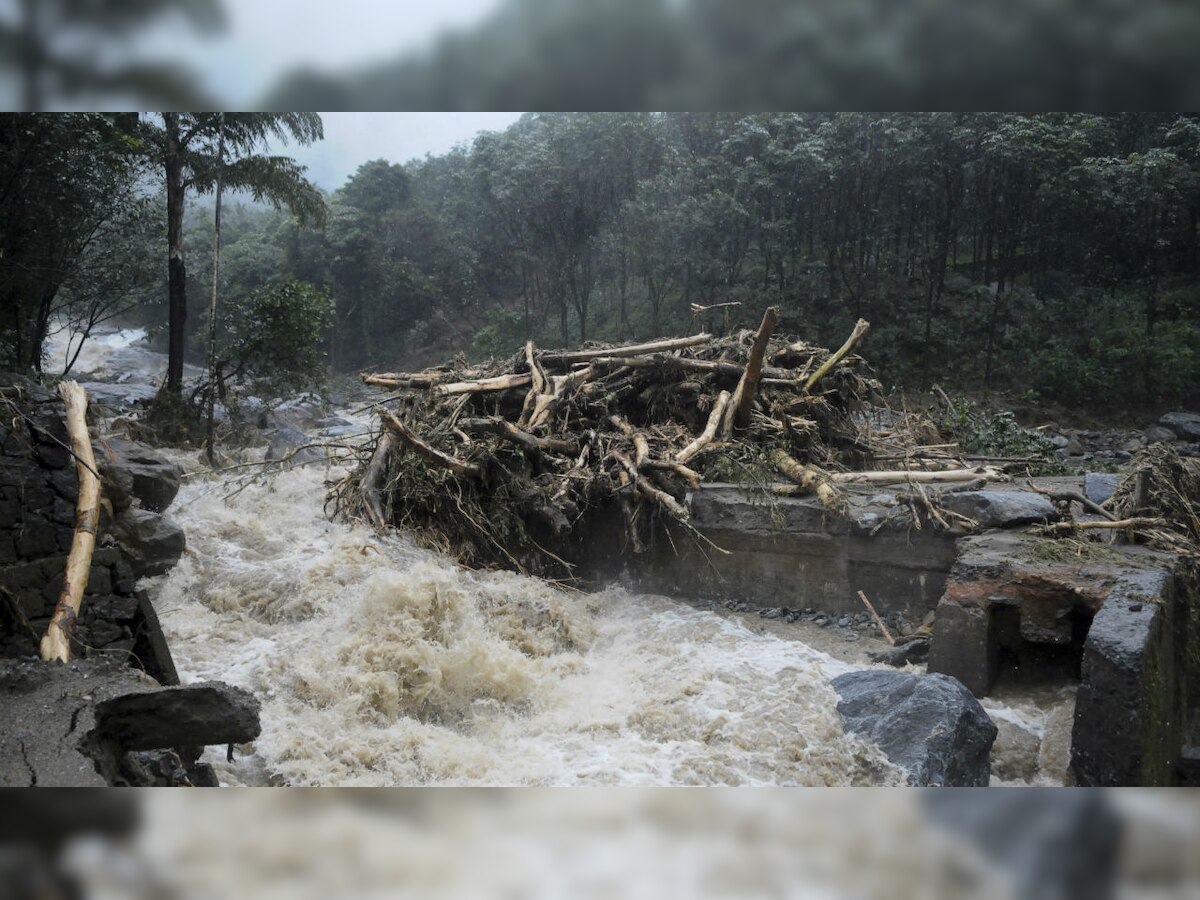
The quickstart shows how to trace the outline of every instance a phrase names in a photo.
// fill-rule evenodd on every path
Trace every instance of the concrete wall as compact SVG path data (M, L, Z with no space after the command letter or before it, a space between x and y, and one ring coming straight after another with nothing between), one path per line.
M666 537L659 535L645 554L635 555L627 545L625 525L614 510L598 517L581 531L589 540L568 549L570 557L581 562L584 576L598 583L619 579L645 591L709 600L740 600L760 607L815 608L834 614L859 613L863 608L856 592L864 591L882 616L897 610L916 622L936 606L955 555L952 535L896 528L885 522L889 507L855 498L849 518L830 515L813 497L764 497L734 485L710 484L695 491L691 499L692 525L704 538L674 526ZM725 554L707 544L706 540L729 553Z

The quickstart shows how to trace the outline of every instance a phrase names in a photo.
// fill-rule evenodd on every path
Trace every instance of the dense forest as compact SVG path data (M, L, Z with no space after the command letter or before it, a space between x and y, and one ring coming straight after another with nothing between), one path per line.
M783 328L828 346L840 344L859 316L873 323L868 354L888 386L1001 390L1092 407L1184 402L1200 395L1200 116L1172 114L530 113L503 133L487 133L445 155L407 162L368 161L318 209L291 169L291 191L251 189L224 210L219 288L223 347L262 329L262 315L286 315L291 297L323 325L323 346L331 372L419 366L460 351L474 358L508 353L528 337L545 347L682 333L702 325L726 327L725 313L696 313L694 307L730 303L729 326L753 326L769 304L781 307ZM159 156L144 154L146 124L96 116L6 117L0 191L1 282L5 365L38 365L26 346L40 333L27 322L110 317L163 329L167 321L166 204ZM188 347L202 362L213 273L212 166L192 160L196 172L183 221L181 255L187 261ZM56 277L31 278L19 248L45 250L47 228L87 225L39 266ZM55 191L32 182L19 157L36 140L40 166L60 165ZM310 121L293 137L319 139Z

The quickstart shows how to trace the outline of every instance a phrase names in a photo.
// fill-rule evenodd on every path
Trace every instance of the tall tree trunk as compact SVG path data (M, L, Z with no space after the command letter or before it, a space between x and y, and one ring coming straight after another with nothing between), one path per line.
M225 126L225 115L222 111L220 115L215 196L213 264L212 293L211 297L209 331L208 376L209 380L208 393L206 436L206 454L209 466L215 466L215 407L218 384L217 361L217 325L221 240L221 222L223 191L222 171L224 162Z
M186 271L183 249L184 194L182 149L180 145L179 116L174 113L164 113L167 152L165 167L167 202L168 277L169 307L167 389L178 395L182 390L187 310L186 289Z

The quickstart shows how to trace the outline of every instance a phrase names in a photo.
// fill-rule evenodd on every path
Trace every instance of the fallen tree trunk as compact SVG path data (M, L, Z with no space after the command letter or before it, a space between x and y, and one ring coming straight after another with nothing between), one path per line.
M385 425L401 442L434 465L447 469L460 477L479 478L482 474L482 469L477 464L465 462L442 452L431 446L421 439L396 416L391 413L385 413L383 420Z
M843 484L889 484L910 482L915 483L954 483L981 480L999 480L1003 478L1002 473L990 467L932 471L918 471L906 470L884 471L850 472L835 473L829 476L831 482Z
M830 477L817 469L805 466L784 451L777 449L770 454L771 461L779 471L791 480L802 492L815 494L823 507L833 512L840 513L844 512L847 504L840 492L832 483Z
M712 442L715 436L731 398L730 391L721 391L711 411L705 428L701 435L676 454L675 461L684 465L693 458Z
M381 483L385 477L387 456L394 443L393 433L385 430L380 436L362 480L362 490L369 517L376 528L383 531L387 524L383 508L381 494Z
M560 455L577 456L580 452L580 447L576 442L535 436L500 418L474 419L463 421L462 426L467 433L487 433L496 434L531 451L551 453Z
M613 450L610 454L625 470L633 480L637 490L663 507L676 518L682 521L687 521L690 517L688 510L677 502L671 495L656 487L644 476L640 474L632 461L626 456L618 451Z
M711 360L696 359L688 357L658 356L627 357L615 356L602 356L593 360L592 365L598 369L613 370L623 367L634 368L648 368L663 367L669 369L675 367L683 370L718 374L732 378L740 378L744 371L744 367L733 363ZM774 386L801 388L802 384L796 378L796 372L785 368L763 365L760 372L765 379L769 379Z
M663 340L641 344L591 350L542 354L540 361L544 364L551 364L563 367L578 362L590 361L597 358L617 355L630 357L682 349L708 343L713 340L713 335L706 333L689 337Z
M65 569L63 586L50 623L40 643L41 659L67 662L70 657L70 640L86 588L95 544L100 508L100 481L97 475L92 445L86 424L87 394L74 380L59 384L59 391L66 406L66 426L76 460L76 471L79 484L74 535Z
M510 374L491 378L437 385L432 388L433 392L444 396L485 392L502 391L527 386L531 383L532 379L529 374Z
M769 307L766 311L754 339L745 368L736 388L722 424L722 434L727 437L732 433L733 427L744 428L749 423L750 411L762 373L763 361L770 337L774 330L778 321L778 307Z

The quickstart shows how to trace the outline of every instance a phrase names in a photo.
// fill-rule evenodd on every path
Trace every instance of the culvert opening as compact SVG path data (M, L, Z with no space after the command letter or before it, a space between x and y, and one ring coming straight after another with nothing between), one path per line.
M1029 629L1022 630L1022 610L1015 606L994 606L991 611L995 677L992 688L1008 686L1036 687L1078 684L1080 680L1084 645L1095 613L1082 604L1074 604L1059 620L1053 639L1031 640L1028 636Z

